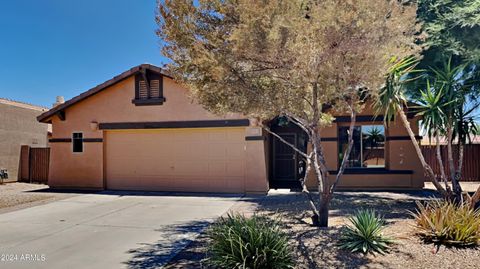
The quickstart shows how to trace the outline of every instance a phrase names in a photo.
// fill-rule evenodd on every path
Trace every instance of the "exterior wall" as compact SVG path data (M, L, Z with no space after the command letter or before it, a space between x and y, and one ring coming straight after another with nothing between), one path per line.
M164 96L167 100L163 105L145 106L135 106L131 101L135 95L133 76L116 84L65 109L65 121L60 120L56 115L51 118L53 126L52 139L58 141L51 144L49 186L61 188L77 188L104 189L108 165L106 150L109 138L106 131L97 129L99 123L196 121L232 119L244 119L243 115L231 114L221 117L212 114L190 100L186 89L169 78L164 78ZM368 172L364 174L345 174L340 183L339 188L423 188L423 173L405 129L398 122L386 130L386 137L393 136L397 139L385 141L386 170L400 170L405 172L377 174ZM243 145L244 155L244 165L243 192L264 193L268 190L268 184L270 160L270 144L269 135L265 134L255 123L244 128L245 141ZM348 122L337 121L322 129L323 145L328 168L332 173L330 180L334 180L335 172L338 168L338 126L348 126ZM72 153L72 145L69 140L74 132L82 132L84 138L91 142L84 142L84 153ZM315 179L311 176L307 183L312 189L316 189ZM373 116L373 112L367 108L360 116ZM358 120L357 125L371 125L372 121ZM196 191L212 191L212 188L205 189L201 182ZM417 121L411 120L414 132L418 133ZM188 149L193 152L202 152L201 146ZM193 135L195 129L185 130ZM374 124L383 124L380 120Z
M134 75L113 85L108 88L69 107L65 111L65 121L60 120L56 115L51 119L53 124L52 137L53 141L60 141L71 138L73 132L83 132L83 139L98 139L93 142L84 142L84 153L73 153L71 141L51 143L51 156L49 182L50 187L65 188L78 188L101 189L105 187L107 159L105 152L108 145L108 132L97 128L97 123L146 122L158 122L236 119L246 119L240 114L229 114L224 117L217 116L207 111L190 100L186 89L169 78L164 77L164 85L163 89L166 100L163 105L145 106L135 106L131 100L135 98ZM264 165L259 165L257 160L261 162L261 158L254 156L263 151L264 141L246 141L243 137L244 148L240 149L246 151L245 157L248 161L244 167L249 179L248 187L245 187L245 192L266 192L268 184ZM188 148L190 152L201 152L201 147ZM249 128L240 127L245 129L245 135ZM208 191L208 189L199 189L199 191ZM192 133L196 129L190 129ZM189 132L187 128L184 132Z
M382 174L370 172L370 174L367 169L365 174L349 174L348 171L343 175L338 186L339 189L383 189L387 188L392 189L416 189L423 188L424 184L423 170L407 132L399 120L397 120L385 129L385 135L387 140L385 144L385 170L395 171L391 173L386 172ZM321 130L322 138L326 140L322 142L324 149L327 167L331 173L329 181L333 183L339 166L338 129L341 126L349 126L349 122L335 122ZM365 125L380 125L384 123L381 120L369 121L360 120L356 122L356 126ZM307 182L307 186L313 190L317 190L316 179L312 172ZM418 125L418 119L410 119L411 128L415 134L419 134ZM375 114L369 107L357 116L371 116ZM408 173L404 171L410 171L413 173Z
M21 145L27 145L33 147L47 147L47 141L48 125L36 121L37 116L46 110L46 109L2 99L0 99L0 169L7 169L9 177L5 182L18 181L19 171L20 153Z

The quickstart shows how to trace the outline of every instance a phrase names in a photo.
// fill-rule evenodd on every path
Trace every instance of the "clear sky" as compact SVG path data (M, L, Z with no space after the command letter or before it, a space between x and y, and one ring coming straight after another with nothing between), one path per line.
M0 10L0 97L7 98L50 107L58 94L69 99L141 63L149 63L161 66L168 61L160 53L159 39L155 34L156 25L155 20L156 0L16 0L12 1L1 1Z

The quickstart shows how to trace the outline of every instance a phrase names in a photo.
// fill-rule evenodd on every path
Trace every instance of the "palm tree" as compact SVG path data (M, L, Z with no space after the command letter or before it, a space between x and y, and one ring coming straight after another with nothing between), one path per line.
M447 137L447 148L448 162L450 173L450 179L452 183L453 191L456 200L460 201L462 193L462 189L459 182L462 176L463 157L464 145L470 140L470 136L475 132L476 128L475 121L475 110L477 106L476 96L469 98L476 91L475 86L477 82L475 78L475 70L469 70L467 63L452 65L452 56L440 68L434 67L430 68L432 77L435 81L433 88L438 92L440 88L442 92L439 97L437 109L443 113L436 115L441 119L436 124L441 127L437 136L442 135ZM455 139L457 142L458 150L454 153L452 145ZM424 107L424 111L428 111L432 107ZM456 166L454 159L459 160ZM423 127L434 128L432 125ZM428 118L433 115L427 113Z
M446 116L443 108L449 104L442 102L445 100L443 86L438 89L432 87L428 78L425 91L420 91L421 95L416 101L418 105L416 108L418 109L417 115L422 117L421 123L430 141L432 138L436 140L436 155L439 168L441 174L441 178L444 183L447 193L451 194L451 190L448 184L448 179L445 170L441 153L440 136L445 133L445 126Z
M404 59L396 61L390 68L386 80L385 86L380 91L378 98L376 98L374 106L375 106L377 114L384 114L384 124L388 126L391 121L398 115L408 134L411 140L424 171L426 177L433 183L436 188L444 197L448 197L448 193L446 191L436 178L435 174L430 166L426 161L423 155L419 144L412 130L405 111L408 107L408 103L406 93L406 83L419 77L409 78L409 76L420 71L414 69L418 61L415 57L408 57Z

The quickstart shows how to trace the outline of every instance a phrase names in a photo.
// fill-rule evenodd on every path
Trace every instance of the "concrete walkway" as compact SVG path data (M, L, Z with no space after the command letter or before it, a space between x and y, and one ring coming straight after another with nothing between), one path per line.
M239 200L240 196L204 197L167 194L162 195L143 193L130 194L126 193L105 193L96 194L84 194L71 198L8 213L0 214L0 268L66 268L70 269L81 268L158 268L165 264L213 220L226 212Z

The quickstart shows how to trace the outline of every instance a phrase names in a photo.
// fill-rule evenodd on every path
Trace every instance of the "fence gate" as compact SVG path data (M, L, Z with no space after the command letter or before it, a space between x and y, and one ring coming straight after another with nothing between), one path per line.
M48 182L49 162L50 152L50 148L32 148L25 145L21 147L20 166L20 181L25 182L31 182L46 183Z

